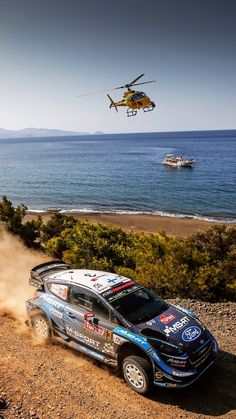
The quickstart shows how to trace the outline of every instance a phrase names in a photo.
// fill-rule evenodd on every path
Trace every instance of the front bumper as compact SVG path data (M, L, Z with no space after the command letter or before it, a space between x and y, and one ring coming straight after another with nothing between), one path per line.
M161 387L172 388L184 388L189 386L199 379L214 363L218 355L218 346L216 341L212 338L212 347L211 351L208 355L202 364L196 368L186 371L185 371L171 367L159 358L159 362L155 362L155 367L154 384Z

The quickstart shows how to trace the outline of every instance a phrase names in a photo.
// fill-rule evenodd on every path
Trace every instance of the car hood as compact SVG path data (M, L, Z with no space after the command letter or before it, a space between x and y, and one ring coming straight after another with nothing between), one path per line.
M190 315L187 310L183 309L184 311L172 305L170 305L167 310L148 321L134 325L138 332L144 335L148 338L154 338L163 340L186 350L191 349L191 351L203 344L209 339L210 333L206 329L202 323Z

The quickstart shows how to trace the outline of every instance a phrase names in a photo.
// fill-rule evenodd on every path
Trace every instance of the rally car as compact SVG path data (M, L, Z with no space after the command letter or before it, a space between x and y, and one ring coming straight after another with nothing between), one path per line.
M195 314L181 307L166 303L158 296L130 279L116 274L92 270L72 269L66 263L59 261L53 261L38 265L31 270L29 283L37 288L33 297L26 302L28 318L27 324L33 328L35 333L39 338L47 340L52 338L96 359L115 366L123 372L124 379L132 389L141 394L147 393L153 384L163 387L180 388L188 386L198 379L214 362L217 356L218 349L216 340L201 322L197 319Z

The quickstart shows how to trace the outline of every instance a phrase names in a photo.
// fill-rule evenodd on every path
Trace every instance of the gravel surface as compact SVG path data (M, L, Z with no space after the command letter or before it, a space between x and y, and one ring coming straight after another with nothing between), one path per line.
M190 300L175 299L170 301L195 311L200 319L204 322L217 339L221 350L219 357L214 367L203 376L190 388L183 390L170 390L155 388L148 397L140 396L131 390L112 368L110 368L61 345L53 344L43 345L37 342L25 325L17 320L9 312L2 310L0 317L0 418L35 418L46 419L61 418L65 419L84 418L123 418L200 418L213 417L236 418L236 388L235 384L236 362L236 342L235 337L236 315L236 303L219 303L213 304Z

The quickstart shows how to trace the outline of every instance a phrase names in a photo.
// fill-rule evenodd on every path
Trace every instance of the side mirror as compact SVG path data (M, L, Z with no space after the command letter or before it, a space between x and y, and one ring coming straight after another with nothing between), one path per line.
M95 315L93 312L89 312L85 314L84 315L84 320L90 323L91 324L93 324L94 323Z

